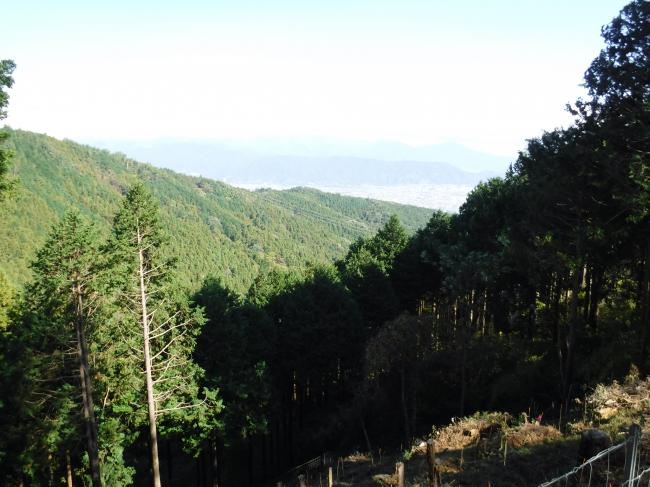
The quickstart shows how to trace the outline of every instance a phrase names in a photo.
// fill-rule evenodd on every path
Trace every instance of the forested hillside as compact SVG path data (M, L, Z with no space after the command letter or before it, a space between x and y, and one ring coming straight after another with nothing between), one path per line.
M300 188L287 191L261 190L253 193L210 180L182 175L130 160L121 155L29 132L9 130L9 148L15 152L12 170L20 181L16 195L0 209L0 267L14 285L21 285L29 279L28 266L36 250L44 243L47 233L66 210L74 208L97 223L102 231L106 231L122 194L136 179L145 182L160 202L163 221L171 239L169 253L178 259L181 280L185 285L196 288L206 276L220 275L228 285L240 291L246 290L255 276L272 268L303 267L307 262L322 263L341 256L358 236L371 234L394 213L411 231L421 226L430 215L430 211L418 208L322 193L315 190Z

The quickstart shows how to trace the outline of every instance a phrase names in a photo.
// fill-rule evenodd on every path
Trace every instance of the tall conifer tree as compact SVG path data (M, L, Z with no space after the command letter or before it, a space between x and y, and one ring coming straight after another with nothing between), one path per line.
M188 410L206 409L215 395L209 393L200 401L198 384L203 372L191 359L196 337L203 319L200 311L191 308L185 294L179 291L173 279L173 263L162 254L161 249L165 239L159 218L157 205L148 190L141 184L136 184L129 190L123 203L114 220L113 235L108 244L111 248L117 310L117 321L121 331L123 352L132 358L123 364L122 371L146 400L153 483L157 487L161 486L158 446L159 417L167 412L171 416L170 422L186 420Z
M52 419L51 425L75 431L75 409L70 400L78 395L71 392L76 388L80 391L82 402L82 420L93 485L101 487L97 425L94 408L91 364L87 334L92 332L96 298L95 284L97 277L98 244L93 228L84 222L77 213L68 213L53 231L32 266L35 276L34 282L26 291L32 348L36 357L34 374L34 387L33 391L44 411L54 411L59 417ZM77 375L78 384L74 384L70 377ZM67 420L61 417L64 413L70 415Z

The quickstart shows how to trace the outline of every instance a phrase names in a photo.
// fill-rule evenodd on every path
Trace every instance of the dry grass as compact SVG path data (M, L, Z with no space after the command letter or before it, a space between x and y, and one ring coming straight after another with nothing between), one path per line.
M435 443L436 451L440 453L451 450L461 450L467 448L476 444L479 439L490 428L495 429L505 430L512 417L506 413L500 413L481 413L465 418L454 418L451 424L441 429L434 431L433 436Z
M508 447L517 449L559 439L562 435L555 427L548 425L542 425L525 421L519 424L514 423L512 416L507 413L493 412L495 413L481 413L468 417L455 419L450 425L434 431L432 436L437 454L442 454L449 451L461 451L472 447L480 448L483 455L495 454L495 450L503 450L505 441L507 441ZM426 443L422 441L412 447L408 455L424 455L426 451Z
M370 454L366 453L359 452L355 452L342 459L346 462L353 463L364 462L368 462L372 461Z
M644 380L639 377L638 371L634 366L622 384L616 381L606 385L601 384L596 387L591 395L586 398L587 406L591 422L607 430L614 437L633 423L637 423L645 430L650 424L650 376Z
M559 430L552 426L532 423L526 423L518 427L512 428L506 435L508 445L516 449L529 446L540 444L545 442L559 440L562 436Z

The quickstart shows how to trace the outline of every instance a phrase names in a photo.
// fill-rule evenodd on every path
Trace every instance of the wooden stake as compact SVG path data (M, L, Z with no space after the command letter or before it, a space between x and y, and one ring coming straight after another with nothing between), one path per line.
M402 462L398 462L397 461L396 466L397 487L403 487L405 486L404 463Z
M440 476L440 473L437 468L435 461L435 444L433 439L429 439L427 442L427 455L428 471L430 487L441 487L442 484Z

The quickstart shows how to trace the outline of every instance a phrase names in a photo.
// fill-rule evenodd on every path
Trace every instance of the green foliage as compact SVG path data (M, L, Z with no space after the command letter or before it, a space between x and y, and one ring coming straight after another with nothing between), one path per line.
M398 300L390 280L396 257L404 251L407 245L408 238L404 229L396 216L392 215L386 224L372 237L367 239L361 238L352 244L347 254L338 264L344 283L353 294L358 303L367 326L371 328L375 328L385 321L397 315Z
M13 434L22 436L29 441L16 465L3 467L8 470L26 468L23 473L41 481L52 475L53 464L66 458L84 456L86 442L80 442L86 435L81 414L81 397L79 367L80 333L92 333L92 322L87 301L94 292L93 277L98 254L98 245L92 228L83 222L77 214L70 213L52 231L45 245L38 253L32 267L36 277L26 290L24 303L15 324L8 328L4 337L5 359L9 356L20 357L12 366L2 387L10 387L21 383L23 387L14 393L23 403L15 412L24 419Z
M12 75L15 68L15 63L11 60L0 60L0 120L5 119L7 116L6 108L9 100L9 96L5 89L12 88L14 81Z
M5 147L6 142L9 135L6 131L0 129L0 202L4 198L9 189L13 186L13 180L8 176L12 154L12 151ZM7 118L7 112L6 108L9 100L9 96L5 89L11 88L14 82L12 75L15 68L15 63L10 60L0 60L0 120Z
M149 187L160 207L160 221L170 239L165 251L167 257L178 260L178 280L185 287L197 290L208 276L218 276L230 289L245 293L257 275L275 269L286 270L303 268L307 262L326 263L343 255L350 243L359 237L370 235L395 212L411 232L425 222L430 213L424 209L364 199L339 196L304 188L281 191L263 190L251 192L211 180L182 175L132 161L121 155L28 132L10 130L11 137L7 146L15 152L13 167L21 182L15 198L3 203L0 224L0 265L12 285L19 287L29 280L28 264L36 251L45 242L45 230L69 209L76 209L96 224L101 236L108 235L111 220L126 189L139 180Z
M242 302L235 294L228 290L216 279L208 279L196 297L196 303L204 307L207 320L199 340L195 354L198 362L206 371L206 384L213 389L218 389L224 402L225 439L227 444L267 431L267 415L271 392L270 388L269 365L273 356L274 329L269 316L256 306Z
M0 332L5 332L9 326L10 320L9 313L13 306L15 299L15 291L9 284L3 272L0 270Z

